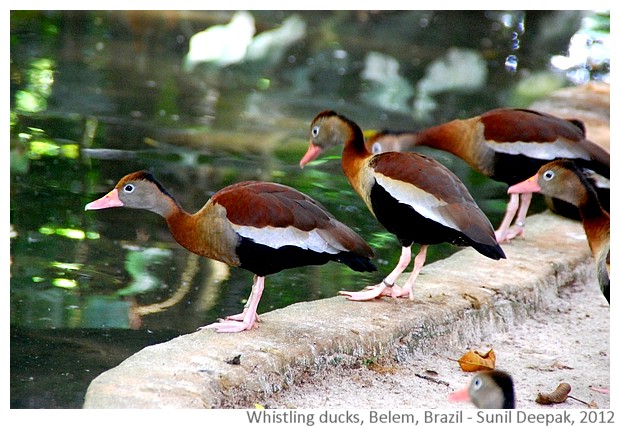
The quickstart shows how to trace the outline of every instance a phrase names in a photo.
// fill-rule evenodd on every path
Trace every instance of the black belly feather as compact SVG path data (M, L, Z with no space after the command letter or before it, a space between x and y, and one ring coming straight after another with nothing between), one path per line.
M312 265L322 265L332 261L342 263L357 271L377 271L376 267L368 257L355 254L351 252L341 252L336 254L322 253L305 249L292 245L287 245L276 249L266 245L257 243L247 237L242 237L236 249L240 262L240 267L260 276L264 276L276 273L286 269Z
M402 203L396 199L380 185L375 183L371 189L370 198L376 218L386 229L397 237L402 246L409 246L414 243L430 245L448 242L460 246L471 246L480 253L490 258L497 260L505 257L504 252L498 244L492 245L481 243L469 237L462 232L439 223L423 216L410 206Z

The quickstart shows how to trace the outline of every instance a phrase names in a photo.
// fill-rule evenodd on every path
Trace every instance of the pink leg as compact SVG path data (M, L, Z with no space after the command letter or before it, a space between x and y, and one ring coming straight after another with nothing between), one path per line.
M519 194L511 194L509 201L507 205L505 215L499 228L495 233L498 243L502 243L507 241L508 230L516 213L519 206Z
M511 239L516 237L525 235L525 220L531 201L532 197L532 193L521 193L520 196L520 204L516 219L514 224L509 230L506 237L507 241Z
M252 297L254 292L254 288L252 288L252 290L244 307L244 308L243 312L238 314L232 315L225 317L225 320L230 320L243 321L248 313L248 309L252 301ZM256 318L257 322L260 319L257 314Z
M413 300L413 286L425 262L426 257L427 253L428 245L422 245L418 254L414 260L414 268L410 276L402 289L402 295L408 294L409 298Z
M249 300L248 302L242 313L232 315L225 317L225 320L230 320L243 321L245 318L248 312L248 308ZM257 314L256 318L256 322L260 320L260 318Z
M411 246L402 248L401 255L398 264L388 276L378 285L370 286L359 292L340 291L339 294L347 296L347 299L355 301L363 301L377 298L383 295L390 296L396 298L403 295L401 288L400 288L394 284L396 280L407 267L411 260Z
M243 313L235 315L215 323L207 325L198 329L214 329L218 332L239 332L252 329L258 326L257 323L258 318L257 313L257 308L264 289L264 284L265 278L261 276L254 276L254 282L251 293Z
M226 315L225 320L230 320L243 321L247 313L247 308L248 307L244 308L243 312L238 314L227 316Z

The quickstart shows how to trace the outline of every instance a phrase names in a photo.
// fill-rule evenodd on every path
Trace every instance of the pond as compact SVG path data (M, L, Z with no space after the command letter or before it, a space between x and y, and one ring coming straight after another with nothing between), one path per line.
M151 212L120 209L85 213L84 205L111 189L121 176L140 169L149 169L188 212L198 210L218 189L249 178L289 184L319 200L337 217L352 227L374 248L380 273L357 273L340 264L292 269L268 277L258 314L297 302L333 297L342 289L357 290L379 281L401 254L398 242L375 221L340 171L339 150L302 170L297 165L307 146L310 120L323 109L333 109L355 120L363 129L416 129L460 117L469 117L498 106L524 106L555 88L607 77L610 54L599 68L578 61L563 69L552 65L555 57L567 60L573 34L609 34L609 15L584 12L382 11L255 11L243 13L219 11L15 11L11 12L10 237L11 408L80 408L89 381L145 346L191 332L223 316L240 312L250 291L253 274L190 254L173 240L163 220ZM426 150L458 174L494 225L498 225L506 205L506 185L488 180L448 153ZM459 249L448 244L430 247L427 264Z

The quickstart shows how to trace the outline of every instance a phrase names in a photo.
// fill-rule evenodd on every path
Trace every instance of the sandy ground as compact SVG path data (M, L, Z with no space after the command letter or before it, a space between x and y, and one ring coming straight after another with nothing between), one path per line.
M509 332L499 333L481 343L449 348L441 353L429 355L411 355L397 363L391 355L374 362L357 362L357 364L332 366L316 374L308 374L301 383L271 397L261 404L267 408L357 408L362 409L425 408L429 409L474 408L470 403L451 403L446 399L449 393L468 384L472 375L461 371L456 361L468 348L485 353L492 347L497 356L496 367L511 373L515 381L517 408L586 408L590 407L610 408L610 395L594 391L590 387L610 387L610 320L609 307L598 288L598 284L565 286L555 302ZM540 405L534 402L538 392L553 392L561 381L571 385L570 397L563 403L554 405Z

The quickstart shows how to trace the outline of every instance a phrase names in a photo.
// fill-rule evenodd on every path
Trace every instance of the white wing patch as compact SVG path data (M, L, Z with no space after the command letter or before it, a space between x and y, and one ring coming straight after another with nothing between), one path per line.
M525 142L499 143L492 141L486 141L485 143L496 152L514 155L525 155L535 159L550 160L558 158L565 158L574 159L576 158L590 160L591 156L581 145L573 143L568 143L563 140L559 139L554 142L543 143Z
M411 207L421 215L436 222L448 227L459 230L461 229L452 219L445 216L445 209L448 205L448 203L421 189L411 184L401 181L392 179L379 173L375 173L375 177L378 184L384 188L390 195L400 202ZM440 209L444 209L443 213Z
M293 227L280 228L268 226L263 228L259 228L248 226L243 226L232 224L233 229L240 235L246 238L251 239L255 242L261 244L277 249L289 245L295 246L299 248L314 251L320 253L336 254L342 251L348 251L343 246L334 239L330 240L331 237L319 230L304 231Z

